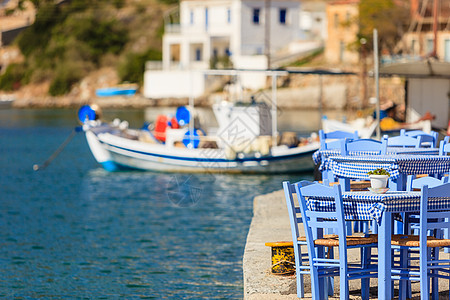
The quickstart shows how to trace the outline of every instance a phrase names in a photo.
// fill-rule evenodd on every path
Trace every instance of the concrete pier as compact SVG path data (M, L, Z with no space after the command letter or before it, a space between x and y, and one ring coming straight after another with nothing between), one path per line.
M292 239L287 209L283 191L280 190L266 195L258 196L254 199L253 209L254 215L249 230L245 247L243 261L244 300L257 300L274 299L285 300L298 299L296 293L296 279L295 275L285 276L271 274L271 248L264 245L267 242L288 241L292 241ZM360 299L360 280L353 280L349 282L350 295L350 299ZM439 299L448 299L449 291L449 281L440 279L439 284ZM370 299L377 299L377 279L371 279L370 284ZM413 295L412 299L420 299L420 289L418 281L412 284ZM305 299L311 299L309 276L305 276ZM353 249L348 256L349 262L359 259L359 250ZM328 299L339 299L339 277L335 278L335 296ZM395 297L398 297L398 281L394 282ZM443 259L449 259L449 254L441 251L440 256ZM337 250L335 248L335 257L338 257Z

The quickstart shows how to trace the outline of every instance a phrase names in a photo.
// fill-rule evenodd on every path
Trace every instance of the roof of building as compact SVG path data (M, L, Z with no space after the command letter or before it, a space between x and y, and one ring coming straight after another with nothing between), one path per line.
M332 1L327 4L331 5L352 5L357 4L361 1L359 0L335 0L337 1Z
M393 76L393 75L410 78L427 78L431 77L450 78L450 62L444 62L435 60L430 58L425 60L408 62L388 64L380 67L380 76Z

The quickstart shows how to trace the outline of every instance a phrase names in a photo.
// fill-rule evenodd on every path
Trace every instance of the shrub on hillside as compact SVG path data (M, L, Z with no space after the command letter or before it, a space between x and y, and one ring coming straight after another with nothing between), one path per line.
M119 64L118 71L119 78L123 81L134 82L140 84L143 82L143 74L145 70L145 63L150 60L162 60L162 55L160 51L154 49L150 49L145 52L141 53L131 53L127 54L121 64Z
M77 83L84 76L85 76L90 68L89 62L78 61L74 60L73 61L65 60L65 62L59 64L54 74L53 79L50 85L49 90L50 95L54 96L63 95L67 93L71 90L73 84Z
M11 91L19 88L22 83L22 79L24 75L25 71L25 66L22 64L10 64L7 68L5 72L1 77L0 75L0 90L2 90Z

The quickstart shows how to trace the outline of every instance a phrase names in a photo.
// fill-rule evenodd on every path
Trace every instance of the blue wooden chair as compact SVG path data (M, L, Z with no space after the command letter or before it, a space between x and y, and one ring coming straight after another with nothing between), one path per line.
M299 298L304 298L304 284L303 275L310 273L309 266L304 264L308 260L307 253L302 253L301 246L306 246L306 239L300 235L298 224L302 223L302 219L299 215L300 211L298 207L296 207L294 202L295 186L288 181L284 181L283 184L283 188L288 209L292 235L294 251L296 272L297 286L297 294Z
M439 149L439 155L444 156L448 155L448 154L450 151L450 142L449 144L450 137L448 136L447 136L440 142ZM449 181L450 172L446 174L444 174L443 178L446 178L447 181Z
M319 137L321 145L320 150L340 149L341 145L341 140L347 138L350 140L355 140L359 139L357 131L351 132L339 131L335 131L326 133L322 130L319 130ZM336 181L332 171L328 170L324 170L322 173L322 180L328 180L328 182L332 182ZM325 158L321 156L321 161L324 162Z
M437 146L438 138L438 132L432 131L429 133L419 130L415 130L407 131L405 129L401 129L400 134L400 135L404 135L412 137L422 136L423 140L423 142L430 142L430 146L434 148L438 147Z
M447 136L440 142L439 149L439 155L448 155L448 154L450 151L450 145L449 141L450 137L448 136Z
M303 223L300 213L300 208L296 205L294 197L296 194L295 185L290 183L289 181L283 181L283 188L288 210L292 236L294 251L296 272L297 290L297 295L300 299L304 297L304 280L303 275L309 275L310 271L309 264L307 264L309 260L308 253L302 253L301 246L306 246L307 244L305 236L300 234L300 229L299 224ZM333 295L334 284L331 278L329 282L328 292L329 296ZM307 185L312 183L305 181L297 183L301 185ZM333 255L332 248L328 251L331 251L329 255Z
M341 140L341 155L347 155L351 152L355 152L360 151L360 152L369 151L375 152L375 154L386 154L387 150L387 138L383 137L381 141L370 139L348 140L350 139Z
M362 153L370 151L371 155L385 155L387 151L387 140L385 137L380 141L370 139L348 140L350 139L341 140L341 155L345 156L350 154L348 152L358 152L358 151ZM340 178L339 181L345 191L350 191L350 179L361 179L359 178Z
M361 290L363 299L369 299L370 277L377 277L377 266L371 262L371 249L377 246L377 236L373 235L366 237L359 237L347 236L345 228L344 207L340 185L336 185L332 187L328 187L318 183L308 184L295 184L299 202L308 249L310 267L312 299L322 299L326 296L324 292L326 291L324 278L331 276L340 276L340 299L349 299L349 293L348 280L361 279ZM312 196L327 199L335 202L335 211L314 211L310 209L307 203L307 198ZM361 249L361 262L358 264L349 264L347 257L347 250L351 248L357 248ZM327 257L323 247L338 247L339 251L339 259ZM323 236L323 229L329 229L337 231L337 237L329 237Z
M435 178L430 176L418 178L414 179L414 175L409 175L407 179L407 191L411 191L415 189L422 189L422 187L426 185L430 188L438 186L449 182L449 177L445 176L440 179ZM404 232L409 234L413 233L414 234L418 234L419 230L419 219L420 221L419 215L415 214L411 214L406 216L409 220L405 220L405 225ZM444 238L449 238L449 231L444 228L443 233ZM444 250L445 254L450 252L450 248L446 247Z
M319 137L321 145L321 149L323 150L334 149L339 149L340 145L339 140L347 138L354 140L360 139L359 138L358 133L357 131L351 132L339 131L335 131L326 133L322 130L319 130Z
M437 187L435 186L441 185L447 181L447 178L438 179L434 177L429 176L418 178L414 178L414 175L409 175L407 178L407 191L411 191L415 189L422 189L423 186L426 185L430 188L433 187Z
M420 135L416 137L409 136L405 135L401 135L393 137L389 137L386 135L383 137L387 138L387 145L391 147L410 147L419 148L425 143L429 143L431 138L431 142L433 137L429 137L428 141L427 138Z
M420 203L419 224L419 235L392 235L392 249L400 249L402 253L399 267L394 266L392 272L394 280L399 280L405 284L405 281L420 281L421 299L430 299L430 279L432 279L432 299L438 299L438 278L450 280L450 260L445 260L439 259L439 247L446 247L450 246L450 239L445 239L441 238L442 229L450 229L450 223L446 221L450 216L450 211L443 211L438 209L430 209L429 202L431 200L438 201L438 198L449 197L450 193L450 183L446 183L430 188L427 184L422 187ZM411 266L408 262L408 251L419 250L419 267ZM406 298L406 295L401 297Z
M370 151L371 155L385 155L387 152L387 138L383 137L381 141L370 139L348 140L350 139L341 140L341 156L349 155L350 152L360 152L362 153ZM351 186L350 179L359 180L362 178L340 178L339 181L342 187L346 191L350 191ZM358 222L360 221L354 223L354 231L358 232L362 231L367 232L368 228L367 222ZM377 225L372 226L376 234Z

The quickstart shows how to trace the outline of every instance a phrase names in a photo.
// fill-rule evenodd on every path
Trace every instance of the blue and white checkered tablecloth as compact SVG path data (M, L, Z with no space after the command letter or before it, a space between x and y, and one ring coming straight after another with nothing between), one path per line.
M400 154L404 155L408 154L417 155L439 155L439 148L423 148L401 147L387 147L387 154ZM319 166L323 170L329 157L341 155L340 149L335 149L321 150L319 149L313 153L312 157L315 164L318 165L322 163L322 160L326 160L324 166ZM351 156L376 155L378 154L374 151L350 151L349 154Z
M397 213L404 212L418 212L420 208L420 192L405 192L389 191L384 194L378 194L370 192L343 192L344 210L345 218L351 220L376 220L380 222L383 214L385 211ZM308 197L308 208L315 211L335 211L335 206L334 199L330 198ZM450 194L448 198L433 198L429 199L428 206L429 210L450 210Z
M329 158L329 167L335 176L347 178L355 178L368 179L367 172L379 168L385 168L390 174L392 179L398 178L400 174L405 174L409 175L418 174L442 174L450 171L450 156L422 155L374 155L372 156L333 156Z

